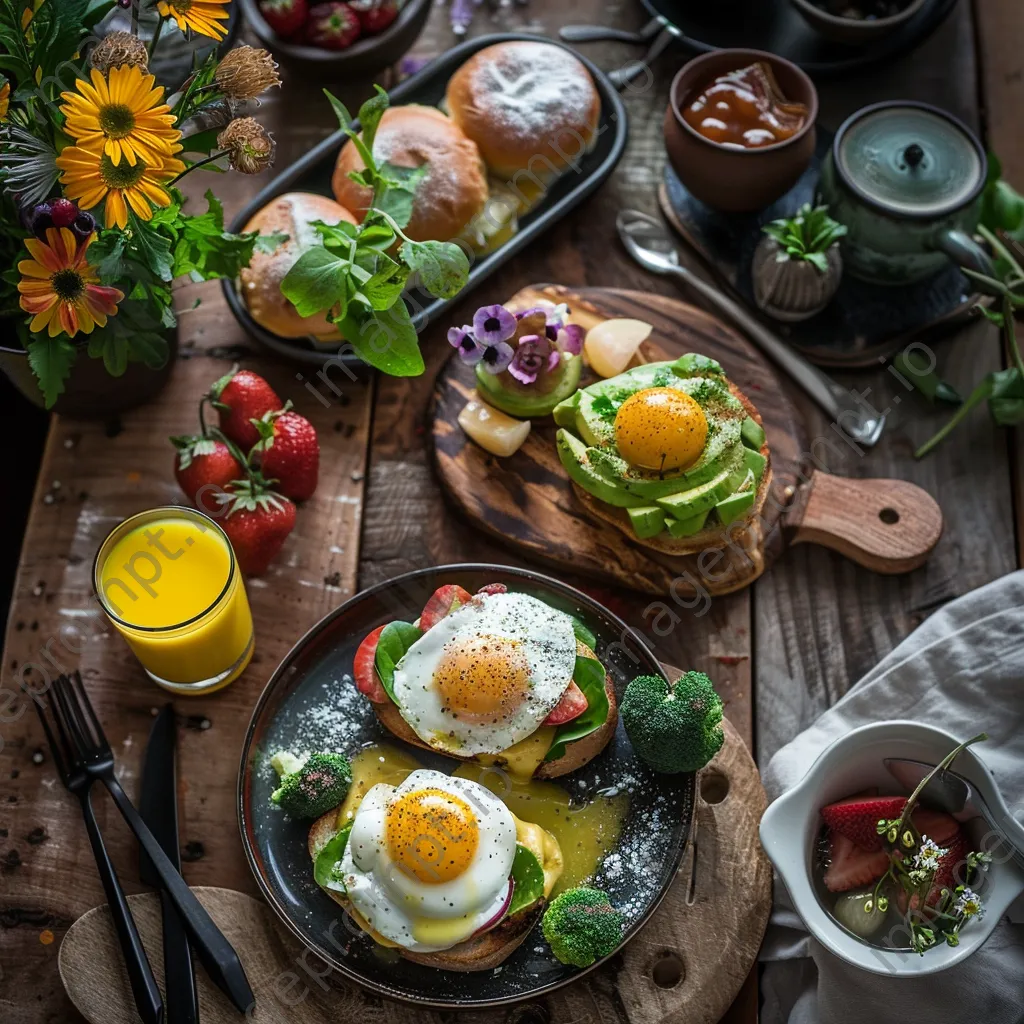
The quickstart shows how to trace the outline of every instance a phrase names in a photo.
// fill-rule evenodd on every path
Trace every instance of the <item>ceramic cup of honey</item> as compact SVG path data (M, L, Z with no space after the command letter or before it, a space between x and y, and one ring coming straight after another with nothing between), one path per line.
M670 164L688 191L707 205L726 212L755 212L774 202L791 189L810 164L815 149L818 100L816 89L807 75L793 63L769 52L741 49L723 49L704 54L687 63L674 78L664 122L664 135Z

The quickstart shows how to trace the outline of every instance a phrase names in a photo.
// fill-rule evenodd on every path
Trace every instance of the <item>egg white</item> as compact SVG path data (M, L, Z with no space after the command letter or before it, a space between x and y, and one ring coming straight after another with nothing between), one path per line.
M341 871L348 899L369 925L386 938L411 951L430 952L446 949L465 940L496 915L504 903L516 845L516 825L510 810L492 793L480 784L427 769L413 771L397 788L382 782L369 789L355 814L349 840L341 860ZM438 884L426 884L410 876L392 861L388 853L385 834L388 804L402 796L426 788L437 788L469 803L478 824L478 845L470 864L460 877Z
M529 595L511 592L479 595L439 621L411 646L394 670L394 699L404 719L422 740L434 748L466 756L477 754L499 754L533 734L560 700L574 674L576 642L571 616ZM496 637L515 641L521 645L529 668L529 689L520 706L508 710L500 721L483 723L461 720L446 709L433 681L445 645L457 638Z

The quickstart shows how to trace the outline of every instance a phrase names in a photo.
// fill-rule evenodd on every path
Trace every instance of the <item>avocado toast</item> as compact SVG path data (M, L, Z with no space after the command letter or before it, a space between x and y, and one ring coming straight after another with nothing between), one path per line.
M726 535L741 537L762 508L771 482L770 455L760 417L750 400L727 379L719 363L703 355L688 353L674 361L643 364L579 390L554 409L558 454L573 483L577 497L590 514L613 524L635 543L669 554L693 554L721 542Z

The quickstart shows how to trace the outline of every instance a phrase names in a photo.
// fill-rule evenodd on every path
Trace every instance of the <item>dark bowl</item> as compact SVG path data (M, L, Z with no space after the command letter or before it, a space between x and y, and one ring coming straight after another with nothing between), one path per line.
M899 30L923 8L929 0L912 0L897 14L889 17L870 20L845 17L830 14L808 0L790 0L793 5L814 29L827 39L835 42L856 46L872 43Z
M669 160L677 175L689 191L708 206L727 212L751 212L759 210L778 199L792 187L810 164L815 148L818 107L817 91L807 74L790 61L767 52L747 49L724 49L702 55L685 64L673 80L664 121L664 136ZM704 138L682 118L682 108L691 95L721 74L747 66L758 61L771 65L786 99L807 105L809 115L803 128L789 139L769 146L751 149L730 148Z
M369 704L355 693L351 675L354 651L370 630L396 618L413 621L438 585L456 583L474 593L487 583L504 582L510 590L531 594L580 618L598 637L596 652L612 678L620 701L626 684L637 675L663 672L653 653L620 619L590 597L551 578L527 570L484 564L459 564L421 570L384 582L352 598L311 628L279 665L257 702L243 745L238 787L238 819L246 855L263 895L291 932L343 976L382 995L421 1005L452 1009L494 1006L540 996L576 979L587 972L558 962L548 949L538 926L498 969L467 973L446 971L383 955L365 934L351 940L339 907L316 886L305 844L309 823L293 821L270 806L269 796L277 784L268 757L279 749L337 749L351 752L381 739L398 748L404 745L383 730ZM580 801L612 787L629 790L630 802L613 867L599 869L594 881L628 914L623 944L636 935L674 882L693 821L695 774L656 775L637 758L620 722L610 745L584 768L554 781ZM431 752L406 747L424 767L450 772L457 763Z
M331 82L355 76L370 75L398 61L412 46L423 30L432 6L431 0L407 0L395 21L384 31L376 35L359 39L345 50L334 51L290 41L279 37L262 16L255 0L239 0L247 22L253 31L281 64L296 74L325 82Z

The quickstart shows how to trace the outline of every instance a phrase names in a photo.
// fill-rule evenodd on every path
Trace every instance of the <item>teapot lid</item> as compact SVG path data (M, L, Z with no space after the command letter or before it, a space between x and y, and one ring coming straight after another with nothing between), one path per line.
M845 183L868 204L898 216L931 220L959 209L971 202L983 189L988 171L985 152L975 135L952 115L929 105L897 100L866 107L852 115L839 130L834 141L834 159L838 173Z

